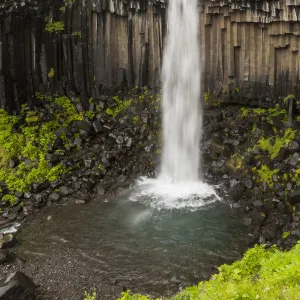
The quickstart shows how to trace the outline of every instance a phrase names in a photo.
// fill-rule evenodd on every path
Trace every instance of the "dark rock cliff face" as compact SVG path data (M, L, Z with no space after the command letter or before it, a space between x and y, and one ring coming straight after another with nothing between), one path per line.
M299 54L300 40L299 36L300 0L267 0L263 1L259 0L215 0L213 1L203 1L202 6L203 17L201 29L203 56L204 80L204 90L223 96L224 100L237 102L241 104L247 104L251 103L266 106L271 105L290 94L299 95Z
M80 97L83 103L87 103L87 99L91 97L95 98L101 93L113 87L149 86L154 87L159 86L162 55L162 48L165 24L165 13L163 0L146 1L96 0L41 0L37 1L29 0L1 0L0 5L0 108L18 109L21 103L33 103L35 93L46 93L67 90L75 91Z
M166 31L166 0L0 0L0 107L16 111L22 103L32 103L36 92L43 93L72 90L79 95L83 104L91 97L96 98L102 93L106 93L114 88L128 88L138 85L160 88L163 41ZM300 0L247 0L203 0L198 2L201 13L201 49L203 76L202 84L203 92L213 93L226 101L267 106L271 105L290 94L300 96L299 63L300 40L299 36Z

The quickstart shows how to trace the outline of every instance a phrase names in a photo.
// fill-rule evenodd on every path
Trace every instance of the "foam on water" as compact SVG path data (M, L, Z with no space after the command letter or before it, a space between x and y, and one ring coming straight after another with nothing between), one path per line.
M175 183L170 177L161 175L156 179L151 179L144 177L139 180L138 181L134 190L129 200L140 202L158 210L163 209L171 210L174 209L183 209L196 210L220 200L220 198L215 191L214 188L206 183L199 181L179 181Z

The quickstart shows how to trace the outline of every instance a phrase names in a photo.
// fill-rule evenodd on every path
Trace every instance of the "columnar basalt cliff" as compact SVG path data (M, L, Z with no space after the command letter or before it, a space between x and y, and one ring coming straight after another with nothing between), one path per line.
M300 15L300 0L287 0L281 1L273 0L261 1L215 0L203 2L202 7L203 16L202 21L202 37L204 76L204 87L207 92L213 92L217 95L225 95L224 99L238 102L242 104L252 102L256 104L268 106L290 94L299 95L299 83Z
M25 0L2 0L0 7L0 106L6 108L17 108L22 103L32 103L35 93L45 93L66 90L71 90L79 94L82 102L86 103L88 98L98 96L102 92L113 87L152 86L159 86L162 54L162 45L165 25L164 10L165 5L163 0L146 1L96 0L42 0L37 1Z
M163 42L167 29L165 8L168 0L61 0L0 0L0 107L17 110L21 103L33 103L35 93L46 93L65 92L71 90L78 94L84 104L91 97L96 98L101 94L120 87L129 88L138 85L160 88ZM300 0L268 0L264 1L252 0L245 1L231 0L201 0L199 4L199 10L202 14L201 29L203 72L202 91L213 93L226 101L257 104L267 106L273 104L289 94L299 95L299 56L300 40L299 36Z

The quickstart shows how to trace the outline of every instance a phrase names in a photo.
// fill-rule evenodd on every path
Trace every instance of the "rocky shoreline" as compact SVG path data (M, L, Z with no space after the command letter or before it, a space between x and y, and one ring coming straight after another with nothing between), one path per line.
M203 159L203 177L210 183L216 185L219 193L232 201L232 208L242 213L244 225L250 233L249 238L249 247L256 243L276 244L282 248L290 248L297 242L300 236L299 220L300 202L297 189L300 147L297 141L299 136L297 119L289 123L287 109L270 110L235 106L224 106L204 111L204 131L201 150ZM154 100L153 95L147 91L141 100L141 89L130 95L138 100L113 116L107 112L115 111L118 105L113 97L104 96L98 103L91 103L90 110L95 115L90 119L74 122L70 130L79 134L70 149L65 148L63 154L49 153L48 158L51 163L63 162L67 166L72 166L72 170L63 174L61 178L50 183L34 183L30 192L16 194L17 200L11 208L8 203L2 203L1 228L5 228L14 222L23 222L27 215L40 211L44 207L75 203L82 205L99 197L117 195L127 190L139 176L155 177L159 173L160 153L160 125L159 100ZM276 143L277 135L281 142L275 157L268 149L261 146L260 142L271 138ZM11 248L17 240L13 233L6 232L1 239L3 249ZM11 259L13 250L1 252L3 268ZM105 105L101 113L97 113L94 108L99 105ZM294 133L288 139L285 133L290 128ZM267 170L266 174L259 172L259 170Z

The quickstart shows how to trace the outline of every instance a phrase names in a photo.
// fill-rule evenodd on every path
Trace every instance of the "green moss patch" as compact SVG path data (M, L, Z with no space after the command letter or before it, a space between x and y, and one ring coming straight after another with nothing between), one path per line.
M49 111L54 112L44 116L43 110L29 111L25 112L24 106L21 116L11 116L4 110L0 109L0 180L5 182L9 192L24 192L30 189L31 184L35 182L53 181L60 177L67 169L60 162L56 165L51 164L46 158L48 151L60 151L53 149L54 144L57 139L61 139L66 144L68 141L67 132L73 121L83 119L83 114L77 111L73 103L66 97L57 97L53 99L42 95L37 95L40 99L44 101ZM12 201L13 195L2 195L2 199ZM9 163L13 161L13 166Z

